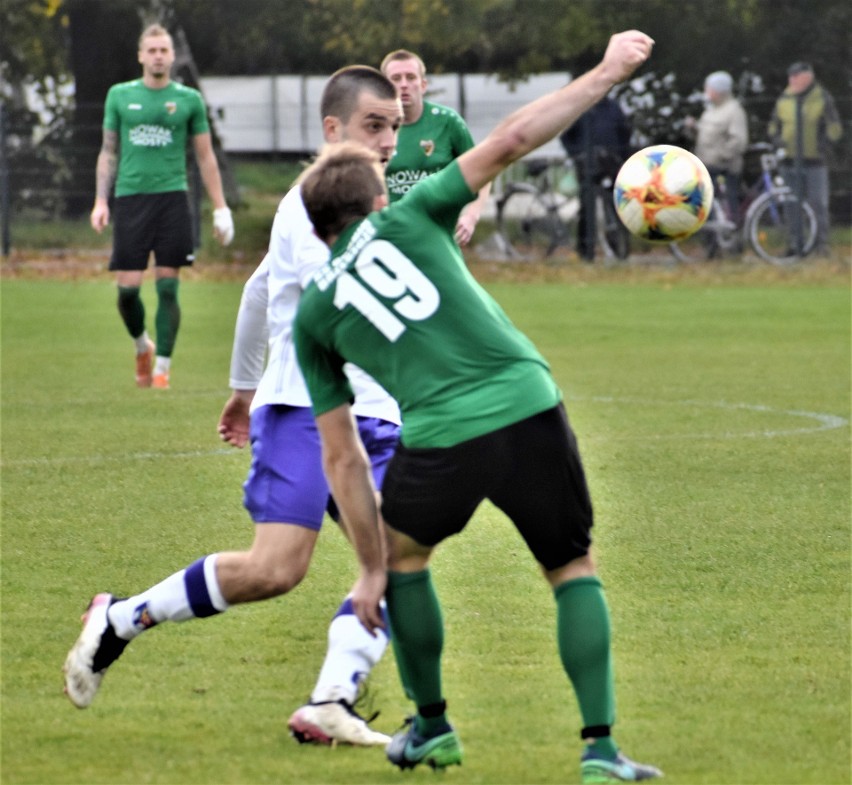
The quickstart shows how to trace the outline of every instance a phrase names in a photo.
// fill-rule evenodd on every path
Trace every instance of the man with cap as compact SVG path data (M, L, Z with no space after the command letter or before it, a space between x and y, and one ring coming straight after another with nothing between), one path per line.
M732 220L737 221L739 206L739 192L744 154L748 144L748 121L743 107L733 95L733 80L730 74L724 71L716 71L707 76L704 83L704 93L706 100L706 108L695 125L696 135L695 153L707 167L716 184L721 175L725 180L726 207Z
M817 220L816 254L827 255L829 248L829 183L826 159L830 144L839 140L842 135L842 127L833 97L816 81L811 64L800 61L788 66L788 85L777 101L769 125L769 133L774 142L786 150L787 156L781 163L782 175L787 183L801 192L816 214Z

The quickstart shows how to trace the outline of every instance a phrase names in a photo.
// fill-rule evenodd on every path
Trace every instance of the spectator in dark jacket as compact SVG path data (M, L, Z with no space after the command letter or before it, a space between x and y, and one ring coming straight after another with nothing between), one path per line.
M605 97L580 117L578 121L561 134L560 139L567 153L575 161L580 187L580 209L577 233L577 248L579 256L588 261L593 261L595 253L595 193L598 184L605 178L614 179L621 165L628 156L631 133L630 123L617 101L611 97Z

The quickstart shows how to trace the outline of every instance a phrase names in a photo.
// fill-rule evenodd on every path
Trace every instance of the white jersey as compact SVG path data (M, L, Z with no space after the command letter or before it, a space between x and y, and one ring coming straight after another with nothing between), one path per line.
M328 247L316 236L303 204L299 188L294 186L280 202L272 227L269 250L261 263L245 285L238 314L231 362L230 385L232 389L256 390L251 409L274 403L310 408L311 401L297 361L292 335L292 327L301 294L318 268L327 262L330 254ZM354 415L379 418L399 424L400 416L397 404L373 378L354 365L347 364L346 370L356 397L353 409ZM268 346L268 361L264 371L263 362Z

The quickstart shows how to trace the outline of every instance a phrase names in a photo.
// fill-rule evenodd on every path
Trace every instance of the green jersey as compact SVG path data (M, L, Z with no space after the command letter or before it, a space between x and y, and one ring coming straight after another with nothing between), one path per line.
M187 190L186 153L188 137L209 132L206 110L201 94L195 89L173 82L160 89L149 89L140 79L111 86L106 99L103 125L105 129L117 132L119 137L119 159L115 196Z
M301 299L293 331L299 360L317 415L352 400L352 392L342 367L349 360L372 375L399 403L403 421L401 440L408 447L448 447L511 424L557 405L562 397L544 358L469 273L453 236L459 212L473 196L456 162L423 181L404 199L348 227L335 244L330 261L320 268Z
M394 202L407 193L413 185L432 174L441 170L461 154L474 146L474 142L467 126L461 116L451 108L425 101L422 114L416 122L401 127L398 134L397 148L386 169L386 178L390 201Z

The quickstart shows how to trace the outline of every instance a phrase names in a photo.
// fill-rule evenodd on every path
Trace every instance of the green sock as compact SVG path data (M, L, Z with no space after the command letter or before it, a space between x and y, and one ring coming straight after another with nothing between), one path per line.
M431 579L430 573L427 569L416 573L389 572L386 596L387 608L391 629L391 639L402 684L407 696L415 702L418 707L431 706L443 702L441 678L441 656L443 645L443 623L441 609ZM427 734L447 722L444 712L434 717L422 718L418 712L416 719L417 731Z
M610 623L608 609L600 579L590 576L567 581L556 588L554 592L557 604L557 631L559 650L563 666L571 681L579 704L584 726L611 726L615 720L615 704L614 683L610 645Z
M117 304L119 313L131 337L137 339L143 334L145 327L145 308L140 296L140 287L130 287L118 286Z
M618 755L618 748L611 736L607 736L595 740L588 746L602 757L611 760L615 760Z
M158 306L156 316L156 328L157 356L171 357L180 323L181 313L178 297L179 278L161 278L156 281L156 289L158 297Z

